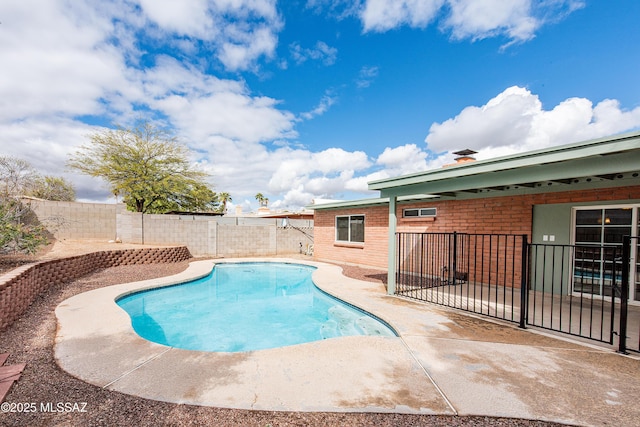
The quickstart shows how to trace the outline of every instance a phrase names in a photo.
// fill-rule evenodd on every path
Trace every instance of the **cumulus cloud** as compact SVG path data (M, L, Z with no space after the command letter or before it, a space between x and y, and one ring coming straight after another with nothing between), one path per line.
M407 144L396 148L387 147L377 158L376 163L384 168L390 176L423 171L427 168L427 153L415 144Z
M548 23L556 22L576 10L584 7L584 0L557 0L549 2L534 2L530 0L515 0L511 1L497 0L366 0L356 13L363 24L363 32L384 32L403 26L422 28L437 22L442 29L449 31L454 39L469 39L473 41L490 37L503 36L509 40L503 47L515 43L529 40L535 36L535 32L542 26Z
M526 41L532 38L535 32L543 22L532 15L531 0L517 0L506 2L499 0L452 0L449 2L451 12L444 24L451 29L453 37L459 39L470 38L474 40L491 37L502 33L512 40Z
M435 17L437 13L444 3L444 0L367 0L363 8L360 13L360 18L363 24L365 32L370 31L383 32L397 27L403 25L408 25L412 27L424 27L430 23Z
M568 98L550 110L545 110L537 95L531 93L528 89L515 86L506 89L481 107L471 106L465 108L456 116L441 123L433 123L425 140L429 150L438 153L449 152L469 148L479 152L476 158L488 158L601 137L623 132L640 127L640 107L630 110L622 110L617 100L603 100L594 106L591 100L583 98Z
M139 0L142 9L148 20L156 25L164 32L170 32L179 37L191 37L208 42L212 45L218 58L228 70L246 70L255 65L257 59L261 57L271 58L274 54L278 39L277 35L284 25L277 12L275 0L240 0L232 1L226 0L177 2L169 0ZM184 44L190 49L192 45ZM178 40L179 44L185 40Z

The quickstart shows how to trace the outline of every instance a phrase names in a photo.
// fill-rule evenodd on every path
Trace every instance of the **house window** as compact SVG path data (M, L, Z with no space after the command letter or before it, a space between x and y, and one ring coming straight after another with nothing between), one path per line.
M611 296L613 292L612 285L615 271L616 280L620 280L621 268L620 261L623 235L637 236L640 229L637 204L625 206L593 206L575 209L574 235L574 243L576 247L576 252L574 262L574 274L573 291L602 296ZM640 277L637 273L630 284L630 300L640 300L640 284L637 279ZM638 257L638 250L632 250L632 265L636 266L636 272L640 271L640 261Z
M336 241L345 242L351 242L364 243L364 215L351 215L349 216L336 216Z
M418 218L422 217L429 218L436 217L436 208L410 208L406 209L403 209L403 218Z

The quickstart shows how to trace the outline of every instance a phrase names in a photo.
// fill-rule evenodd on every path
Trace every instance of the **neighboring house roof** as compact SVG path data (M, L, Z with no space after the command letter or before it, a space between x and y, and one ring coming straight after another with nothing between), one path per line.
M426 194L437 196L441 199L460 199L549 192L640 185L640 132L636 132L539 150L486 160L464 163L459 165L370 182L369 190L379 190L382 197Z

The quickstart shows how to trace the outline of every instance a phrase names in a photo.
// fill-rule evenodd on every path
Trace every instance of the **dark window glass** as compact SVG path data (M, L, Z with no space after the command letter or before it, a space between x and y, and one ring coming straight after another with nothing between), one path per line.
M605 209L605 217L604 221L605 225L630 225L632 218L632 208L622 209Z
M601 228L599 227L595 228L591 227L587 228L588 227L581 227L576 229L576 237L575 235L576 244L582 243L599 242L601 241Z
M580 210L576 211L576 225L600 225L602 222L602 212L601 208L596 210Z
M364 242L364 216L352 216L350 220L351 233L350 237L350 241L355 242Z
M336 229L337 231L336 236L336 240L341 241L348 241L349 237L349 217L336 217Z

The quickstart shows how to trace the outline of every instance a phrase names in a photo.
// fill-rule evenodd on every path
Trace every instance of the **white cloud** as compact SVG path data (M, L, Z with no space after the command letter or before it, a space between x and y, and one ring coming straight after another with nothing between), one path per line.
M164 30L174 32L181 35L194 36L203 39L212 39L217 29L214 23L214 11L206 0L194 0L186 2L176 2L172 0L138 0L142 9L149 19Z
M363 24L365 32L370 31L383 32L397 27L403 25L408 25L412 27L425 27L434 19L439 10L444 5L444 0L367 0L363 8L360 13L360 18Z
M622 110L616 100L603 100L594 106L590 100L582 98L570 98L562 102L550 110L544 110L538 97L525 88L514 86L507 89L480 107L472 106L464 108L456 117L432 125L426 138L427 148L435 153L449 152L467 148L478 151L477 159L487 158L543 148L606 136L640 128L640 107L627 111Z
M470 38L476 40L494 36L500 34L504 34L510 39L524 41L531 39L542 22L532 15L532 9L531 0L514 0L506 2L502 0L449 0L451 13L444 24L451 28L453 37L459 39Z
M319 103L313 110L306 112L301 113L300 117L305 120L309 120L315 117L319 116L323 114L337 101L337 97L332 94L332 91L327 91L321 99Z
M195 0L183 2L168 0L138 0L145 15L161 30L160 37L166 37L165 31L171 33L178 37L195 38L207 42L212 46L217 57L226 68L233 71L251 69L260 57L273 58L278 39L277 35L284 25L277 12L275 0ZM179 38L175 43L191 50L192 45Z
M365 66L360 69L358 77L356 80L356 86L361 89L369 87L377 76L379 71L379 67L375 66Z
M301 64L310 59L313 60L321 61L324 65L329 66L334 64L337 58L337 49L328 45L324 42L318 41L314 47L315 48L304 48L297 42L291 43L289 47L290 53L296 64Z
M75 7L65 11L54 1L41 2L25 0L18 2L3 2L0 6L0 15L2 19L2 30L0 34L0 45L2 49L2 78L0 82L0 121L47 115L52 111L62 115L97 114L104 113L106 108L102 101L117 96L118 88L128 86L120 70L124 68L122 54L106 41L113 30L110 20L94 10L87 9L81 1Z
M509 40L503 47L519 42L527 41L535 37L535 32L543 25L559 21L572 12L583 7L585 2L581 0L557 0L540 2L528 0L366 0L357 13L362 23L364 32L384 32L406 25L413 28L423 28L438 20L440 27L449 31L454 39L469 39L473 41L492 37L503 36Z
M427 170L427 153L414 144L406 144L406 145L393 148L387 147L377 158L376 163L384 167L388 174L393 175L405 174Z

